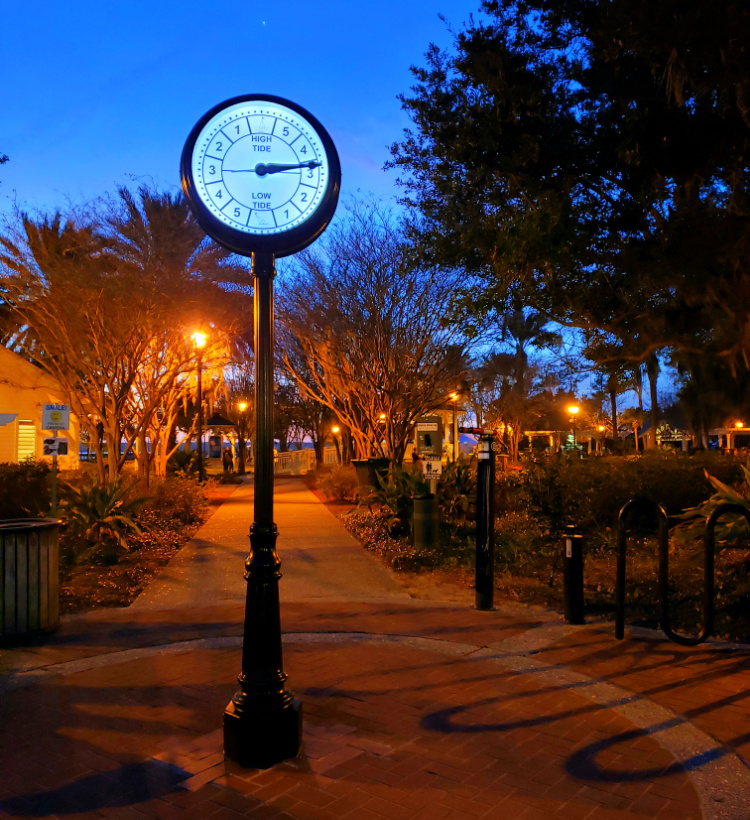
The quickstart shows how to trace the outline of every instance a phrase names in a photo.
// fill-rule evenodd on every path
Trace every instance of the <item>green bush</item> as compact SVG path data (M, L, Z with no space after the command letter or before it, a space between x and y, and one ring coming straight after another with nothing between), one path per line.
M45 462L28 460L21 463L0 463L0 519L29 518L48 516L51 506L49 483L50 468Z
M355 502L359 487L355 470L352 465L337 465L329 470L320 473L316 479L316 487L330 499L340 503Z
M161 480L152 481L148 497L138 515L138 522L149 527L156 521L161 525L172 523L179 525L190 525L201 521L206 503L205 493L197 481L182 474L176 474Z
M65 525L63 542L64 552L73 561L91 558L97 555L109 563L117 562L117 549L128 550L127 534L142 532L136 518L136 512L147 500L143 497L134 497L133 491L137 483L127 483L122 476L111 484L99 485L93 477L84 475L74 482L67 482L61 485L61 496L60 513Z
M368 505L379 504L389 513L392 520L392 534L409 533L413 514L414 495L425 495L428 491L428 487L422 476L421 470L418 466L414 465L408 470L392 464L386 477L378 474L379 487L365 500Z
M705 471L727 483L734 483L740 477L741 465L739 461L722 454L693 454L648 452L640 456L610 457L581 459L563 454L529 463L520 483L530 513L539 517L552 537L558 537L566 524L573 524L583 532L600 532L605 528L616 528L619 511L626 502L637 496L645 496L664 507L668 515L675 516L687 507L697 506L709 496L712 488L705 475Z
M185 451L182 446L169 457L167 465L168 474L178 474L193 475L198 473L198 450L193 450Z
M470 509L475 504L476 494L476 470L472 468L469 460L460 459L455 462L450 462L446 465L438 482L437 489L437 499L441 515L442 521L459 523L465 520Z

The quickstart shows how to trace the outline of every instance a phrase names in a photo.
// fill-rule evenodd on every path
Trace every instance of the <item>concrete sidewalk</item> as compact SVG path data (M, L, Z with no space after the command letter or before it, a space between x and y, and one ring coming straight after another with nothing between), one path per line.
M692 649L675 646L648 630L632 630L624 642L615 642L611 625L568 626L557 614L530 607L506 606L483 613L462 605L411 600L343 531L339 523L300 483L279 481L276 510L283 570L284 663L289 686L304 703L303 755L265 771L243 770L222 758L221 717L239 674L244 589L234 579L246 553L248 487L240 486L199 532L194 544L170 564L164 577L132 607L65 618L59 632L38 645L0 653L0 817L125 818L314 818L459 820L463 818L585 818L607 820L630 818L746 820L750 815L750 650L716 643ZM357 600L341 595L351 585Z
M362 600L396 596L406 597L390 573L339 524L333 515L298 478L276 478L274 497L274 519L279 530L277 550L282 561L283 580L280 586L281 601L297 601L323 598L347 600ZM208 521L130 607L135 610L200 604L228 600L245 601L244 563L250 548L248 533L254 518L252 484L248 477L219 508Z

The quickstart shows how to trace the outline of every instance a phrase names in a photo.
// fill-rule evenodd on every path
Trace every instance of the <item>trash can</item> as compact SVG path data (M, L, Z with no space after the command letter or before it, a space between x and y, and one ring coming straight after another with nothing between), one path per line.
M439 543L439 525L437 500L433 493L414 497L413 514L413 544L416 549L431 549L437 547Z
M58 519L12 519L0 521L0 642L17 642L27 637L54 630L59 625L59 574Z
M376 490L380 489L379 475L384 480L387 478L390 461L386 458L367 458L369 459L352 460L358 480L360 488L365 489L370 487Z

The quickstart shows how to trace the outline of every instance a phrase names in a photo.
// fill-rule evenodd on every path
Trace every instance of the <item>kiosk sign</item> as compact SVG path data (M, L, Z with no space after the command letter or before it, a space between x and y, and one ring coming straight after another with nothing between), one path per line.
M69 426L70 406L61 404L47 404L43 405L42 416L42 429L50 431L65 431L69 430Z
M422 416L417 420L416 429L416 445L417 453L425 459L440 460L442 456L443 422L439 416Z

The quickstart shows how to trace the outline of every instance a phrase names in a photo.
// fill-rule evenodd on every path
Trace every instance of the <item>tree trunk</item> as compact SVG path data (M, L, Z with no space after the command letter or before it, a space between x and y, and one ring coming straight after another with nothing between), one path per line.
M611 404L612 434L613 438L613 442L618 442L618 434L617 399L617 385L610 380L609 385L609 396ZM636 449L637 447L637 439L636 441Z
M649 381L651 405L650 412L651 419L650 446L655 449L657 445L657 430L659 415L657 388L657 383L659 372L659 362L656 354L651 354L648 358L646 364Z

